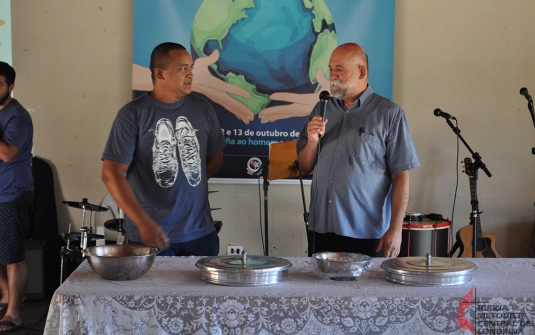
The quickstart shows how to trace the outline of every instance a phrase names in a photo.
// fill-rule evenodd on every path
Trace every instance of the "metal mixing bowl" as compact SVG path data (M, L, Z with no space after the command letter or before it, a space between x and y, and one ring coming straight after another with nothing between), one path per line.
M150 269L159 250L158 248L141 245L123 245L111 244L113 245L93 246L83 250L83 254L87 257L88 262L95 273L97 273L101 278L109 280L116 280L120 281L137 279L144 274Z
M321 279L342 280L356 280L360 279L366 275L371 264L372 257L363 254L342 252L321 252L313 254L311 258L314 269L314 274Z

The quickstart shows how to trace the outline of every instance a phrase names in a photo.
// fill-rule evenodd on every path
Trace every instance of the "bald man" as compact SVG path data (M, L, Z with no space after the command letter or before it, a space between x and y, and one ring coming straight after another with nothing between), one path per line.
M329 63L331 91L332 95L327 104L326 119L322 121L319 104L312 110L307 124L300 134L297 145L299 167L302 174L307 175L314 169L311 192L309 226L309 256L314 252L333 251L361 253L376 257L395 257L399 254L402 238L402 227L409 196L409 170L419 166L419 161L411 136L406 115L396 103L375 93L368 84L368 58L363 48L354 42L338 46L332 53Z

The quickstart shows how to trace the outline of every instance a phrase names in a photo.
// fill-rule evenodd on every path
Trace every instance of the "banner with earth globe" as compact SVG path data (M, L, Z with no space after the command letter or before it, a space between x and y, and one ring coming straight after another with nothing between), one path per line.
M395 0L215 0L163 0L157 1L135 0L134 9L133 72L133 97L138 96L152 89L149 66L151 53L154 47L163 42L174 42L185 45L194 60L193 94L200 95L210 100L215 110L227 143L223 166L216 177L227 179L256 179L260 165L269 159L269 143L295 140L305 125L307 117L319 99L319 92L329 89L329 56L336 46L348 42L359 43L369 56L369 83L376 92L391 99L393 68Z

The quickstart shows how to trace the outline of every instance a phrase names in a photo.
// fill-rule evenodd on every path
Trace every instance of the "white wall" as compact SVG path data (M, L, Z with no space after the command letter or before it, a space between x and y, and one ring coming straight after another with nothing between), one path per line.
M457 162L471 155L461 142L457 160L455 135L443 119L433 116L433 109L439 108L457 117L461 134L474 151L479 152L493 176L489 178L480 172L478 187L483 232L497 234L497 250L503 257L526 257L534 219L535 181L532 174L535 158L530 151L535 145L535 130L524 99L519 93L520 87L527 87L535 95L535 41L532 28L535 2L530 0L451 0L421 1L399 0L396 7L394 98L407 112L422 166L411 172L411 198L408 210L440 213L451 218L457 178ZM82 212L61 204L61 200L78 201L88 197L90 203L99 203L107 192L100 179L101 165L100 157L113 119L118 109L130 100L132 49L133 2L129 0L94 1L12 0L13 34L13 64L18 74L15 91L16 97L31 113L35 128L35 154L48 160L56 173L56 192L60 232L65 232L71 222L75 231L81 226ZM210 189L220 191L210 195L211 206L223 208L214 212L214 219L223 221L223 229L220 234L223 254L227 243L241 244L252 254L262 253L259 206L263 201L262 184L258 195L258 185L211 184ZM268 194L270 255L289 256L306 256L306 242L300 186L271 183ZM468 224L471 209L468 178L460 166L453 232ZM307 201L309 190L305 187Z

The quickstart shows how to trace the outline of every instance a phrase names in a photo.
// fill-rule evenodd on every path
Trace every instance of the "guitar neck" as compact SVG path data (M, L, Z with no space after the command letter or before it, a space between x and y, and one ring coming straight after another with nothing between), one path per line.
M477 203L477 181L476 176L472 175L469 176L470 185L471 201ZM475 220L474 225L475 223L476 237L478 239L482 238L482 233L480 219L480 214L477 205L475 210L473 210L477 213L473 213L475 217Z
M461 241L461 250L460 257L501 257L495 250L494 245L495 235L483 234L481 228L479 206L477 196L477 169L475 165L469 157L464 159L465 168L464 172L469 176L472 210L470 218L471 220L471 227L467 226L461 229L457 234L457 239Z

